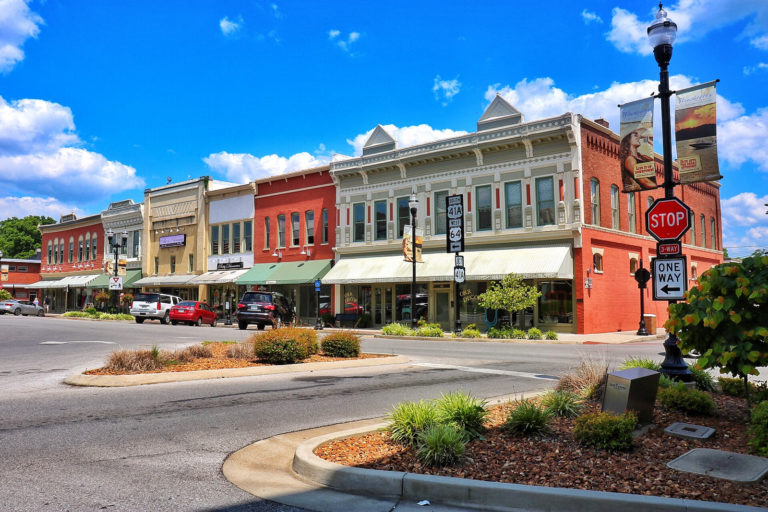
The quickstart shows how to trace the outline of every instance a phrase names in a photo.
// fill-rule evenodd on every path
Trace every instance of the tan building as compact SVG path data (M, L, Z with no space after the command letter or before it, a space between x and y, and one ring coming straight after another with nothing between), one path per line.
M207 285L191 283L195 277L207 271L207 210L205 200L206 191L233 186L233 184L214 180L207 176L196 179L145 190L144 210L145 214L142 260L142 269L144 277L134 284L142 286L142 291L153 291L172 294L190 300L205 299L208 294Z

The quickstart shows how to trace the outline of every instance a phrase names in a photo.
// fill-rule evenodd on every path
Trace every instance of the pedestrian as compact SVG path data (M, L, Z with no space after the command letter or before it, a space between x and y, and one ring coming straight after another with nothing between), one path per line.
M47 314L50 310L50 297L46 295L44 299L44 304L46 312Z
M37 307L39 306L39 301L37 296L36 295L33 301L34 306Z

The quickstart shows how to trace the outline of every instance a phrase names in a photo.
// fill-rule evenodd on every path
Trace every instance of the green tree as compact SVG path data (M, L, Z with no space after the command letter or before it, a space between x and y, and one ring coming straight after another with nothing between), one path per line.
M729 256L727 248L724 247L723 250L723 258L728 260Z
M541 293L533 286L526 285L521 276L513 273L504 276L501 282L496 282L492 283L487 291L478 295L476 298L472 297L466 297L465 300L472 299L477 299L479 305L488 309L500 309L512 312L523 310L534 306Z
M0 249L3 252L4 258L13 258L24 259L31 258L35 253L37 249L41 247L41 234L37 226L56 223L53 218L30 215L21 219L13 217L0 221Z
M748 375L759 375L758 367L768 365L768 253L756 252L751 256L743 259L741 263L725 263L711 268L699 277L698 286L686 292L686 302L669 305L670 317L666 325L668 331L677 333L680 339L680 347L684 354L694 349L701 354L696 365L701 368L719 368L721 373L729 373L744 380L746 393L749 398Z
M12 299L12 297L11 293L4 289L0 289L0 301Z

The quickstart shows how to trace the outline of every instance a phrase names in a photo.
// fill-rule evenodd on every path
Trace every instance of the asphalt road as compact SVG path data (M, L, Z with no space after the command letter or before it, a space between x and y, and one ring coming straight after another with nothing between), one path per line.
M63 377L87 367L100 366L112 349L156 346L168 348L204 340L240 340L253 332L238 329L81 321L53 318L25 318L0 316L0 509L28 511L54 510L261 511L291 511L296 509L262 501L236 488L224 479L220 468L227 455L253 442L281 433L383 415L398 401L437 397L444 392L461 389L480 397L520 395L553 385L554 380L585 355L619 361L630 354L662 358L660 342L617 346L607 345L560 345L369 339L364 342L365 351L404 354L412 358L412 364L120 388L73 388L60 383Z

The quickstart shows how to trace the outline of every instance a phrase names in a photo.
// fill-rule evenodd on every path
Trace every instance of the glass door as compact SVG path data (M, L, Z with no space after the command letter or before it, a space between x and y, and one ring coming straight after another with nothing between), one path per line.
M372 310L372 320L375 326L381 326L392 323L392 286L374 286L372 291L373 299L371 306Z
M445 331L451 331L450 318L450 292L447 290L438 290L435 294L435 316L436 322L440 324L441 328Z

